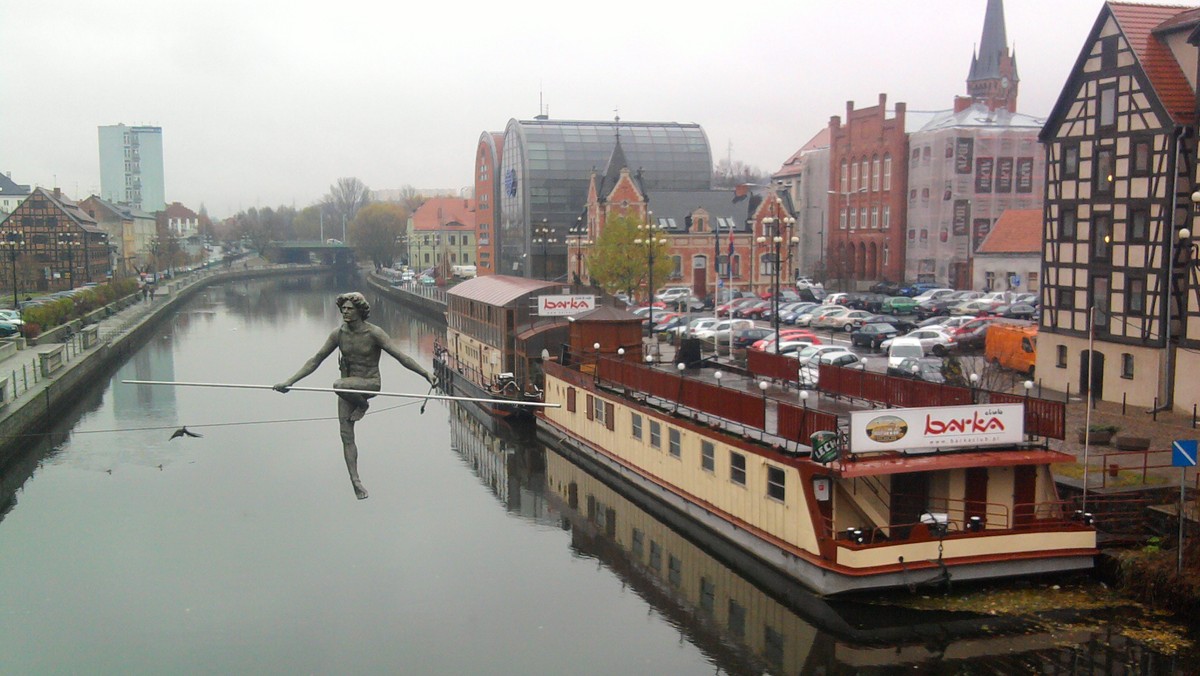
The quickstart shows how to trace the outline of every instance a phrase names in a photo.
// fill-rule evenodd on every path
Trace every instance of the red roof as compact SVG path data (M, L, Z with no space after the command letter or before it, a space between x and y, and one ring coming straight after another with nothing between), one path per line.
M1170 50L1154 32L1160 27L1166 32L1184 28L1187 23L1182 15L1191 13L1195 8L1171 6L1132 4L1109 2L1108 6L1148 77L1157 96L1176 123L1190 123L1195 117L1195 95L1178 63Z
M1042 226L1043 212L1039 209L1023 210L1009 209L1004 212L994 225L991 231L979 248L978 253L1039 253L1042 245Z
M503 307L532 292L549 289L561 289L562 283L502 275L488 275L465 280L447 290L448 295L459 297L495 306Z
M811 151L822 148L829 148L831 135L828 126L823 128L803 146L792 155L772 177L776 178L800 174L802 167L800 160L803 155Z
M428 200L417 209L412 218L415 231L440 231L445 229L462 227L474 229L475 225L475 206L473 200L455 197L436 197Z

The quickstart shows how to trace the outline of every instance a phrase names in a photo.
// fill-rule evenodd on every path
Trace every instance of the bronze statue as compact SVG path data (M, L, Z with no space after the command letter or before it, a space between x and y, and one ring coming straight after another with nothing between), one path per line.
M336 304L342 314L343 324L333 331L315 355L306 362L294 376L274 386L275 391L286 392L298 381L314 372L317 368L336 348L340 350L339 365L341 377L334 382L334 388L341 389L379 391L381 387L379 364L381 352L386 352L407 368L425 378L434 387L438 380L410 357L401 352L381 328L366 321L370 311L369 304L360 292L347 292L336 297ZM372 394L338 393L338 417L345 460L357 499L366 499L368 495L361 482L357 469L357 450L354 434L354 424L366 414Z

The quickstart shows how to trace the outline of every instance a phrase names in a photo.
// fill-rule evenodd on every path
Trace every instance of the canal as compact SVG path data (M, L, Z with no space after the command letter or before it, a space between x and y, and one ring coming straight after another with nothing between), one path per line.
M273 384L294 373L340 322L332 296L364 285L355 280L312 279L239 282L210 287L175 315L55 428L29 441L29 450L0 474L0 673L484 673L493 674L908 673L1189 673L1197 653L1160 651L1129 637L1130 611L1067 613L1014 627L985 613L911 610L869 599L825 603L730 556L713 555L664 522L623 487L607 485L555 451L457 404L411 400L376 398L357 430L360 473L371 498L357 501L345 473L332 394L134 386L123 379ZM369 294L372 317L409 354L428 366L439 326ZM425 382L384 356L384 390L425 393ZM337 375L336 355L298 385L329 386ZM171 438L183 426L201 437Z

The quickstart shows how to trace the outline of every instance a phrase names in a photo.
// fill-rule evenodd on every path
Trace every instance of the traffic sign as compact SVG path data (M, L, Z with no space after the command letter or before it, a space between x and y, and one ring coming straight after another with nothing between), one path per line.
M1175 440L1172 444L1172 465L1178 467L1193 467L1197 465L1198 445L1198 441L1194 439L1188 440Z

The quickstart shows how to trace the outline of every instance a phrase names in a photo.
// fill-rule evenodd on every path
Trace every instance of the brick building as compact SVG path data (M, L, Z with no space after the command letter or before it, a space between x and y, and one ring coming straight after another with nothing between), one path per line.
M483 132L479 140L475 163L475 193L476 208L475 215L477 276L497 274L496 265L497 260L496 215L499 210L500 182L499 164L503 148L504 134L496 132Z
M22 288L33 287L41 291L70 289L91 282L106 281L112 268L107 235L97 222L74 202L65 197L57 187L51 191L38 187L0 223L0 242L12 261L12 251L16 252L18 276L27 275L26 284L17 283Z
M905 103L897 102L892 117L888 116L886 94L880 94L877 105L856 110L852 101L847 102L845 120L834 115L829 122L831 172L828 211L832 222L826 233L827 265L828 277L844 288L859 289L877 281L905 281L904 235L906 231L905 200L908 142L905 126Z

